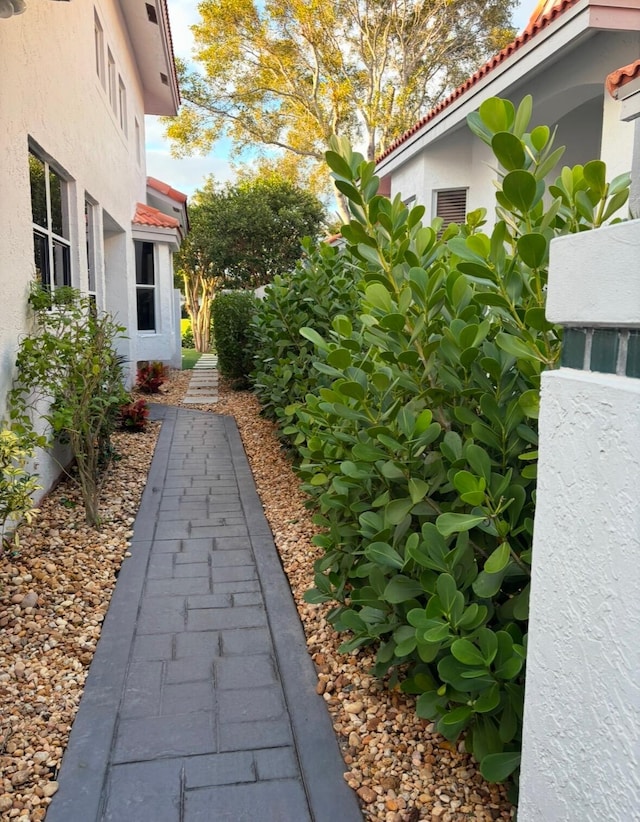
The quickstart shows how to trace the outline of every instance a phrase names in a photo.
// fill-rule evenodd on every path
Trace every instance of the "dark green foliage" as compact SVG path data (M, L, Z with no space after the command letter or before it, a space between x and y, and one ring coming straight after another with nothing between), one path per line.
M218 358L218 369L221 375L233 381L236 388L246 387L249 383L249 376L254 366L254 358L255 344L253 328L253 319L256 309L257 300L252 292L238 292L220 293L214 301L212 310L215 341Z
M120 407L128 398L123 386L123 362L115 347L116 340L124 334L124 328L116 324L110 314L98 313L90 299L69 288L58 288L53 293L38 287L32 293L29 301L34 312L35 332L22 340L16 360L18 375L9 399L12 428L34 446L46 447L58 441L69 444L76 465L88 523L96 526L99 522L98 505L102 471L112 454L110 438L117 424ZM50 426L47 435L37 435L34 422L40 417Z
M327 384L330 378L318 371L313 364L314 345L300 335L299 329L307 325L322 335L331 328L332 319L338 314L354 314L358 305L357 272L346 267L341 254L334 248L324 245L312 250L310 245L306 245L307 254L293 272L276 276L273 282L267 289L264 299L259 302L255 318L255 328L257 352L256 369L253 377L254 387L265 413L271 418L279 421L283 430L293 420L287 410L291 404L302 401L307 393Z
M462 226L422 225L423 209L378 196L374 166L336 140L327 156L338 189L348 198L352 221L341 229L348 246L335 262L359 284L359 306L333 315L330 328L303 327L300 334L315 347L316 385L305 364L280 375L279 393L302 398L279 414L288 422L284 432L297 447L297 468L316 511L314 521L323 530L314 540L326 553L316 564L315 587L306 597L313 602L336 601L329 618L338 630L350 633L343 650L374 644L377 649L376 675L400 679L402 690L417 695L417 711L451 741L463 733L486 778L504 780L519 766L535 487L538 403L541 371L558 365L562 330L547 322L544 312L549 246L552 237L599 226L627 201L628 175L605 184L605 168L600 161L564 170L544 201L546 177L563 152L553 148L547 127L529 128L531 100L525 97L517 111L508 100L488 99L470 119L471 129L492 147L499 167L496 227L484 234L484 211L471 212ZM287 385L300 374L301 386Z
M195 344L193 332L190 323L185 329L182 334L181 341L181 347L184 349L195 349Z

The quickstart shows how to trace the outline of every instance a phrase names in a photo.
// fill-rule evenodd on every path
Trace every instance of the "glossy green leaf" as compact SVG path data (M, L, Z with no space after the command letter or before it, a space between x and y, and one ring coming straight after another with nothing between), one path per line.
M440 515L436 521L436 525L439 532L444 536L463 531L467 531L485 522L487 517L477 515L469 514L445 513Z
M483 777L490 782L503 782L519 767L522 755L518 752L510 752L508 753L497 753L488 755L483 758L480 763L480 770Z
M505 569L509 562L510 558L510 549L509 544L505 542L495 549L486 561L484 567L485 572L489 574L496 574Z
M521 170L516 170L508 173L504 178L502 184L502 191L509 201L520 211L524 213L528 212L535 201L537 192L537 181L533 174L527 171Z
M391 578L384 591L383 598L388 602L394 604L403 603L421 596L424 592L420 583L413 579L402 575L397 575Z
M509 171L523 168L525 164L525 152L521 140L515 135L509 132L504 131L496 133L493 137L491 142L492 148L496 156L505 169Z
M398 569L402 569L404 565L404 560L395 550L391 545L381 542L374 542L367 546L364 552L366 557L373 562L386 567L390 567Z
M542 234L536 233L529 233L523 235L518 239L517 244L518 251L523 261L531 268L540 268L545 262L547 254L547 240Z

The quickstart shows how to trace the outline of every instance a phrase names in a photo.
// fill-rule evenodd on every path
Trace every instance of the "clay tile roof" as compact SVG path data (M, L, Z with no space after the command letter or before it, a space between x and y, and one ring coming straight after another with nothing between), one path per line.
M137 203L136 210L133 220L133 224L144 225L153 227L168 228L179 228L180 224L177 219L165 214L157 209L142 203Z
M612 97L617 97L620 89L633 80L640 78L640 60L636 61L613 72L606 77L606 87Z
M577 4L580 0L541 0L536 7L526 28L510 43L488 61L451 94L432 109L418 122L394 141L375 159L379 162L390 154L476 84L515 52L546 28L566 11Z
M187 200L187 195L174 189L167 184L153 177L147 177L147 185L157 191L180 203L185 203Z

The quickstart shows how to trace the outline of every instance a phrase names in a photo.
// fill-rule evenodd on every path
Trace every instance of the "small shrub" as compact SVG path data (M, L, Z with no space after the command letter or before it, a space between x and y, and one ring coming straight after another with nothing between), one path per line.
M194 338L190 322L185 328L182 333L181 342L181 347L184 349L195 349L195 343Z
M111 315L96 311L92 301L71 288L60 288L52 293L37 286L30 295L29 302L34 312L35 331L22 340L17 357L17 377L9 397L9 403L12 428L31 447L46 447L58 442L69 444L76 466L88 523L96 526L99 522L98 505L102 470L112 455L110 437L116 426L120 407L126 398L123 382L123 359L116 350L115 343L125 329L115 323ZM35 419L44 419L50 428L46 435L40 435L35 429Z
M136 401L127 403L122 406L120 410L120 425L122 429L134 432L139 432L145 429L148 421L149 413L148 402L144 399L140 399Z
M213 314L215 341L218 357L218 367L221 375L233 381L236 388L246 387L250 383L249 376L253 368L254 360L255 340L252 322L258 302L252 292L238 292L219 294L213 302Z
M6 535L16 524L17 520L23 518L29 523L38 510L33 506L32 494L41 487L37 483L36 477L27 471L27 463L33 452L16 433L8 429L2 429L0 433L0 538L3 548L18 547L18 538L15 530L11 539Z
M137 386L140 391L149 394L158 393L161 385L168 380L168 374L167 369L163 363L158 361L150 362L146 362L139 364L137 375Z

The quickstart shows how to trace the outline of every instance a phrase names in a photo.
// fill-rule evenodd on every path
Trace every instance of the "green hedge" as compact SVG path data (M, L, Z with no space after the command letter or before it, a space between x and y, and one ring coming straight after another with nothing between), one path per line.
M218 368L221 374L234 382L237 388L246 387L249 383L249 376L253 368L255 345L252 321L256 309L257 301L253 292L236 292L220 293L213 302L212 309L213 324L218 361Z
M271 393L284 406L271 410L285 422L284 432L297 449L297 469L316 510L314 521L323 530L314 540L325 552L316 564L315 587L307 596L310 602L335 601L329 620L346 634L345 652L369 644L377 648L376 674L400 682L403 690L416 695L418 715L435 721L440 734L453 741L464 733L467 749L476 756L487 779L501 781L518 771L520 749L537 451L537 419L541 371L558 365L562 331L546 321L544 310L550 240L555 236L598 227L627 202L628 174L607 185L605 165L599 161L565 169L548 189L544 179L562 158L546 125L528 130L533 102L525 97L517 111L508 100L489 99L468 119L472 131L492 148L498 170L497 224L487 233L482 209L469 214L463 226L422 225L423 209L378 196L374 165L337 140L326 156L338 188L348 199L353 220L342 228L346 248L302 274L304 296L282 281L258 323L267 353L257 377L260 394ZM328 266L358 289L356 304L301 327L302 345L292 329L297 316L313 316L313 268L323 293Z

